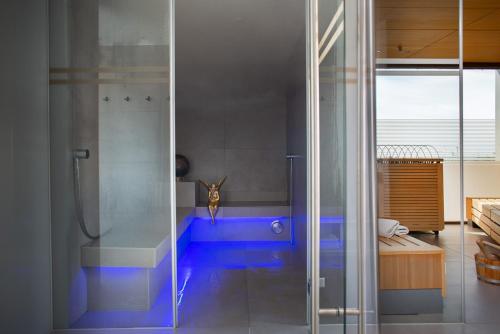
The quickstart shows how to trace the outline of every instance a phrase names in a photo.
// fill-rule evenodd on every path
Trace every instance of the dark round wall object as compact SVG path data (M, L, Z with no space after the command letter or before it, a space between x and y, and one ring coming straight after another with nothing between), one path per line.
M182 155L176 154L176 177L183 177L188 174L190 167L189 161L186 157Z

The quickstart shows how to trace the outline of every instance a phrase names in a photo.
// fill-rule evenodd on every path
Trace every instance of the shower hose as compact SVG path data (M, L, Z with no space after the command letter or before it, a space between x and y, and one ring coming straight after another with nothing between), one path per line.
M76 212L77 219L81 229L83 233L87 238L95 240L100 238L100 234L92 235L87 229L84 217L82 204L81 197L80 172L79 161L81 159L89 159L89 150L83 149L77 149L73 151L73 175L74 193L74 197Z

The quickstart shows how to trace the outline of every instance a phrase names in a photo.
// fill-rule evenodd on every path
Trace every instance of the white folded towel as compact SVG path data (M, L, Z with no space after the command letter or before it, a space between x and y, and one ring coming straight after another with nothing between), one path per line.
M405 235L409 233L409 229L407 227L400 225L399 221L390 219L383 218L379 218L378 221L378 234L383 237L390 238L395 235Z

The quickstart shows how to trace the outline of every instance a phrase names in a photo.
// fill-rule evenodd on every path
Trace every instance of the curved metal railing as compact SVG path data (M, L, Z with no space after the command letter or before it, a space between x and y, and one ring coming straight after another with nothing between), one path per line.
M428 145L377 145L377 158L382 159L440 159L439 154L437 150L434 146Z

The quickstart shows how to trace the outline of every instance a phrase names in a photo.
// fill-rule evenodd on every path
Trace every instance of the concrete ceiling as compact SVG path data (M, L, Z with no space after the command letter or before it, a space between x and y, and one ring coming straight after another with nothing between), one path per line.
M376 32L377 54L378 58L458 58L458 0L375 0L376 8ZM500 63L500 0L464 0L464 61L471 63Z
M265 91L270 86L283 79L292 56L297 52L305 52L298 43L303 39L305 28L305 0L183 0L176 3L176 46L177 82L179 88L197 86L199 90L216 90L216 86L231 90L242 89L261 89Z

